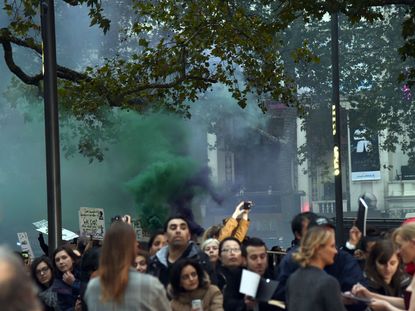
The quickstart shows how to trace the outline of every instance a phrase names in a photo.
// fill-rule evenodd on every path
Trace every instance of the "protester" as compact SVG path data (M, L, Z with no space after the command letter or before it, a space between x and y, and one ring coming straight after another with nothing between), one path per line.
M208 239L202 243L201 249L208 255L213 268L215 268L219 258L219 246L220 242L216 239L212 238L210 238Z
M31 279L21 261L19 258L5 247L0 246L0 305L2 311L39 311L43 310L40 302L37 296L36 286Z
M181 259L174 264L172 268L170 278L169 293L172 298L171 303L172 311L191 311L195 309L191 302L198 301L199 299L202 307L200 310L207 311L223 311L223 296L218 287L210 283L209 276L204 271L201 265L196 261L189 259Z
M404 292L404 299L397 297L386 296L370 292L359 284L354 285L352 292L356 295L362 297L371 298L370 308L375 311L379 310L392 311L400 311L402 310L415 311L415 295L410 294L415 291L415 282L413 277L411 283ZM398 228L393 232L392 239L397 248L397 252L404 264L412 263L415 262L415 223L407 223Z
M403 292L410 282L409 275L405 274L400 264L396 249L391 240L387 239L388 240L379 240L372 248L366 261L365 271L368 282L368 290L382 295L398 297L403 297Z
M337 253L334 232L326 227L315 227L308 229L304 237L302 238L300 248L293 254L293 258L299 263L300 267L289 278L287 284L286 299L287 309L291 311L307 311L346 310L342 302L341 296L340 285L336 279L323 271L326 266L334 263L334 258Z
M152 235L149 240L148 245L149 256L153 256L163 247L167 244L167 242L163 231L158 231Z
M267 247L264 241L256 237L252 237L245 241L242 246L242 256L245 261L247 269L258 274L263 278L272 280L276 280L276 276L273 271L273 270L268 261L269 257L267 253ZM267 311L276 310L276 307L272 306L265 302L259 302L252 299L245 299L245 303L247 304L248 309L253 309L259 311Z
M243 294L239 293L239 288L242 272L242 264L243 260L241 254L241 244L235 237L229 237L220 242L219 251L220 264L217 269L218 283L219 288L223 291L224 299L224 311L235 311L245 307Z
M148 268L149 258L148 252L144 251L145 250L138 249L136 257L134 262L134 266L138 272L145 273L146 273Z
M55 272L55 279L52 286L52 290L57 293L59 310L73 310L77 299L80 293L80 273L78 265L79 258L73 251L69 245L62 245L55 250L52 257L53 259L53 264Z
M327 265L324 270L329 274L337 279L340 285L342 292L350 291L355 284L358 283L365 285L366 281L363 275L363 272L355 258L348 253L340 249L335 257L333 264ZM295 242L293 247L283 258L278 268L278 273L277 280L279 284L273 298L278 300L285 301L285 292L287 279L293 272L297 270L299 266L297 262L293 260L293 253L297 251L299 243ZM306 212L307 220L300 220L298 225L292 227L297 241L299 237L303 237L309 229L315 226L319 226L331 230L334 234L334 226L329 219L322 217L310 212ZM348 310L358 311L363 310L367 307L363 304L349 304L346 306ZM300 214L293 218L293 222L303 217Z
M33 279L37 285L39 289L39 297L43 305L45 311L49 311L58 310L57 308L58 304L57 293L52 291L52 286L54 279L54 272L53 265L49 258L50 257L42 256L34 259L31 265L31 274Z
M178 260L184 258L190 258L199 262L207 273L212 276L211 280L214 285L218 281L214 278L213 269L210 263L209 258L194 242L190 240L190 234L189 226L186 219L180 216L172 216L165 222L164 229L167 241L167 245L160 249L151 259L148 271L151 275L158 277L164 286L167 287L169 279L169 275L172 265Z
M76 302L81 305L81 311L88 311L88 309L84 299L86 289L90 279L96 276L99 265L99 261L101 249L101 247L96 245L91 248L85 250L81 260L80 269L80 279L81 283L80 288L80 296ZM74 311L77 311L76 307Z
M381 240L374 245L367 259L365 271L368 279L368 287L366 288L357 283L353 288L352 293L358 296L368 298L370 299L375 298L387 301L392 301L394 306L404 307L403 293L410 282L409 276L405 275L400 267L399 259L397 255L396 250L390 240ZM398 298L391 298L393 297L400 297Z
M132 266L135 259L137 250L135 233L131 226L123 222L115 222L105 234L100 258L100 262L97 277L92 279L89 283L85 295L85 299L89 311L110 311L115 310L119 311L150 310L158 311L171 310L168 302L164 288L157 279L149 275L137 272Z
M214 238L221 241L228 237L234 237L242 243L244 240L248 231L250 222L248 216L251 208L243 208L248 207L253 203L250 201L242 201L236 206L234 211L231 217L224 219L223 224L219 226L215 225L207 229L203 235L203 242L209 238ZM246 202L248 205L247 207Z

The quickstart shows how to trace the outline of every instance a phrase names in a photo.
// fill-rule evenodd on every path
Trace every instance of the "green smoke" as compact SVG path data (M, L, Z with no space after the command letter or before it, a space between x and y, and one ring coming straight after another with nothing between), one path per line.
M161 228L164 222L171 212L172 207L169 202L174 201L177 196L188 191L187 186L187 182L197 171L197 166L195 162L188 158L184 157L172 157L168 160L152 164L146 169L140 173L127 184L128 187L134 195L134 198L137 205L139 219L140 219L144 228L151 232Z

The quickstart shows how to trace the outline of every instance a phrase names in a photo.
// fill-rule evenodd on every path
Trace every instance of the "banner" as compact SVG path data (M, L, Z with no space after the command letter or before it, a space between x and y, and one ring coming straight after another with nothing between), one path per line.
M352 181L379 180L380 178L380 169L379 150L378 135L373 135L369 136L367 130L363 124L354 124L353 119L353 112L350 112L350 138L349 136Z

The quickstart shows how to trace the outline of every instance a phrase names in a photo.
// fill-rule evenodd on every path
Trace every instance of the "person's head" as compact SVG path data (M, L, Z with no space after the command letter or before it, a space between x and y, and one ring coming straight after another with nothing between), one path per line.
M180 216L171 216L165 223L164 230L166 237L167 243L170 248L184 249L187 246L191 236L188 223L186 219Z
M300 240L301 238L305 233L307 229L310 222L314 222L317 217L318 217L315 213L311 212L304 212L298 214L292 219L291 224L291 228L296 240Z
M192 291L198 288L202 288L206 286L207 282L202 266L198 262L191 259L185 258L186 259L181 259L174 263L170 275L170 283L174 297L175 296L182 294L180 293Z
M101 251L101 247L99 247L95 246L86 250L83 255L81 260L80 267L81 271L80 276L80 281L83 282L88 282L93 274L98 270L99 266L99 260Z
M137 251L136 235L131 225L123 222L114 222L104 236L103 246L101 252L98 273L101 283L101 292L103 301L113 301L119 303L121 302L128 283L128 278L129 270L134 264Z
M74 252L72 248L67 244L65 244L60 246L54 251L52 256L53 264L55 271L56 272L60 275L68 271L73 271L74 267L76 264L79 258Z
M0 303L2 311L41 311L42 309L40 302L37 297L36 287L27 272L27 271L19 258L6 248L0 246Z
M400 263L397 254L396 249L392 241L388 239L389 240L380 240L376 242L368 256L366 260L365 268L367 276L378 284L384 284L389 285L394 277L400 275L399 267ZM398 287L400 282L400 277L398 279Z
M223 266L226 267L238 267L242 265L241 247L241 243L236 238L232 237L225 238L227 239L222 240L219 246L219 257Z
M245 260L247 269L263 276L268 268L268 260L267 249L266 245L264 241L258 238L253 237L248 239L243 243L242 248L242 256Z
M293 254L293 258L303 267L311 265L316 265L323 268L334 263L334 258L337 253L335 242L334 230L324 226L315 226L308 229L301 241L300 247L298 252Z
M165 235L163 231L161 230L156 232L150 237L148 244L148 248L149 256L152 256L156 254L161 248L167 244Z
M218 239L220 231L223 226L221 225L213 225L206 229L204 233L203 232L202 240L212 239Z
M158 230L160 231L157 231L152 235L148 241L148 253L151 257L152 256L158 252L163 246L167 245L166 237L163 231L162 230Z
M149 257L148 252L139 249L137 252L137 256L136 254L134 265L137 271L142 273L146 273L147 271L148 266L149 262Z
M35 258L31 264L31 274L33 279L40 288L44 289L49 287L52 285L54 276L53 267L51 260L46 256L43 256Z
M217 239L211 238L203 242L201 248L209 257L211 263L214 264L216 263L219 258L219 246L220 242Z
M397 251L400 256L405 264L415 261L415 223L407 223L396 229L395 230L392 235L392 239L395 244L397 248Z

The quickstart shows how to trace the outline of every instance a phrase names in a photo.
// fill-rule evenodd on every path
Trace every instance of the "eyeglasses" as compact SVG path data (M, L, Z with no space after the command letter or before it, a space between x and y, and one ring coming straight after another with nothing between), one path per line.
M231 253L229 252L236 253L240 253L241 251L241 249L239 248L224 248L226 249L222 249L222 253Z
M189 274L181 275L181 280L185 281L190 279L190 278L194 279L198 276L196 271L194 271Z
M47 267L44 267L38 270L36 270L36 274L39 275L46 274L50 269L50 268L46 266Z

